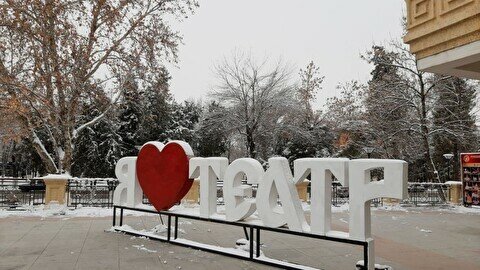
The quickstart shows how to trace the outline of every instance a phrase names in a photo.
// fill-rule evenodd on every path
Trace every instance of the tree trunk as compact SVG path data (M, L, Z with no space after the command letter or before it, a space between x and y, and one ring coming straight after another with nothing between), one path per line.
M250 157L252 158L256 158L256 146L254 141L252 129L247 126L246 130L247 136L246 135L247 141L247 147L249 154Z
M62 161L63 165L63 170L67 173L71 173L71 168L73 156L73 145L70 138L68 137L66 140L65 146L64 149L64 156Z
M453 146L453 155L454 155L451 161L449 162L449 166L452 166L452 175L450 180L451 180L455 181L460 180L460 166L459 162L460 162L459 152L458 148L459 144L457 141L454 141Z
M49 154L40 140L36 134L32 134L32 139L31 137L32 144L37 153L40 157L48 173L56 173L58 169L53 159L50 154Z
M421 98L421 113L420 118L421 116L420 122L421 126L422 142L424 149L424 158L426 165L425 163L424 170L424 177L425 175L427 181L432 181L434 176L434 168L432 167L432 163L429 161L431 160L430 145L428 135L429 131L427 125L427 120L426 99L426 95L424 94L423 85L422 86L421 95L420 100Z

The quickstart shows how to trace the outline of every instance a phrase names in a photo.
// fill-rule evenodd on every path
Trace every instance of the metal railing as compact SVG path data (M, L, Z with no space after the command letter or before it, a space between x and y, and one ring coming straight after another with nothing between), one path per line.
M92 179L90 180L78 179L76 180L69 180L67 186L66 193L67 191L67 206L76 208L81 205L82 206L107 207L109 208L113 206L113 196L115 188L118 184L118 181L114 179L101 179L103 180Z
M408 198L400 202L403 205L426 206L442 205L447 203L446 198L449 198L450 188L450 184L440 183L408 183ZM341 204L348 203L349 199L348 187L343 187L337 182L333 182L332 187L332 204L336 206ZM372 205L377 206L383 205L383 198L378 198L373 200L372 201Z
M332 192L331 197L332 205L336 206L344 204L349 202L349 189L348 187L344 187L338 182L332 182ZM383 204L383 200L382 198L372 199L371 205L375 206L375 207L384 205Z
M12 208L22 205L36 205L43 204L44 200L45 188L42 181L35 179L7 178L0 178L0 206Z
M447 202L445 198L449 198L450 186L449 184L439 183L409 183L408 187L408 191L409 199L402 201L402 204L406 204L418 206L427 205L425 206L433 205L437 205L446 204Z
M118 184L117 180L112 178L106 179L91 179L73 178L69 180L66 188L67 198L67 205L70 207L86 206L109 207L113 207L113 195L115 188ZM45 191L45 187L42 180L38 179L6 178L0 178L0 207L15 207L23 205L36 205L44 203ZM449 198L450 185L441 183L409 183L408 188L409 198L401 202L404 205L413 205L417 206L430 205L438 205L446 203L445 198ZM338 182L333 182L332 187L332 204L336 206L349 202L349 196L348 187L341 186ZM218 204L223 204L223 183L219 183L217 187ZM372 205L376 206L383 205L383 200L380 198L372 201ZM149 204L148 200L144 195L142 203ZM253 185L253 196L255 196L257 185Z

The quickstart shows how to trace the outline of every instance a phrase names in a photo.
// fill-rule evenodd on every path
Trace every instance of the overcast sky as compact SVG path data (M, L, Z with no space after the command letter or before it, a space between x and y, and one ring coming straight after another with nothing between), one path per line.
M337 84L355 79L363 82L367 81L372 67L360 59L359 55L371 47L373 43L380 44L393 38L400 38L402 33L400 21L405 9L403 0L350 0L344 1L306 0L236 0L200 0L200 6L192 16L183 22L173 24L174 28L182 33L185 45L180 47L178 67L169 69L173 78L171 82L171 92L177 100L194 99L205 99L208 92L215 83L215 77L212 71L212 65L224 57L231 55L234 50L250 51L258 58L266 55L274 59L281 57L295 68L295 72L313 60L320 69L325 78L323 89L318 95L316 107L320 108L325 102L326 98L338 94L335 88Z

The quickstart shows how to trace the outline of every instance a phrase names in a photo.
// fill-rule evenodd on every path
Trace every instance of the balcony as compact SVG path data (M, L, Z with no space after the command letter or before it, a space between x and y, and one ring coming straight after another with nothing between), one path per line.
M407 8L407 33L404 38L404 42L410 45L410 50L416 57L418 66L422 70L435 73L452 75L465 78L480 79L480 0L406 0Z

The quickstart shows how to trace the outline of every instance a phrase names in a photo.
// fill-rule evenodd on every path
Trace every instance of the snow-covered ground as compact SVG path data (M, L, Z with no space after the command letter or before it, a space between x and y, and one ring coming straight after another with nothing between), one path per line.
M83 207L81 206L76 209L67 208L67 207L59 205L46 206L42 205L36 206L26 206L15 209L0 209L0 218L13 217L39 217L44 218L51 217L64 218L87 217L111 217L113 213L113 208L89 207ZM446 206L426 207L410 207L402 206L398 204L374 207L373 211L394 211L411 212L436 211L463 214L480 215L480 208L450 205ZM170 210L184 214L198 215L199 205L187 206L180 205L173 208ZM348 212L349 208L349 204L345 204L337 206L332 206L332 213ZM135 211L124 210L124 215L129 216L129 215L133 216L154 215L152 214ZM223 219L224 217L224 206L218 206L218 216L214 218ZM306 213L310 213L310 204L303 203L303 208ZM258 217L254 214L251 221L253 222Z
M480 215L480 207L468 207L457 205L430 206L403 206L399 204L395 204L393 205L385 205L372 208L376 211L396 211L411 212L434 211L454 213L461 214L474 214Z
M111 217L113 214L113 208L91 207L77 207L77 209L72 209L65 206L59 205L52 205L47 207L44 205L39 205L37 206L28 206L20 207L16 209L0 209L0 218L13 217L37 217L46 218L55 217L65 219L79 217ZM147 213L141 213L143 212L125 210L124 215L129 215L136 216L147 215Z

